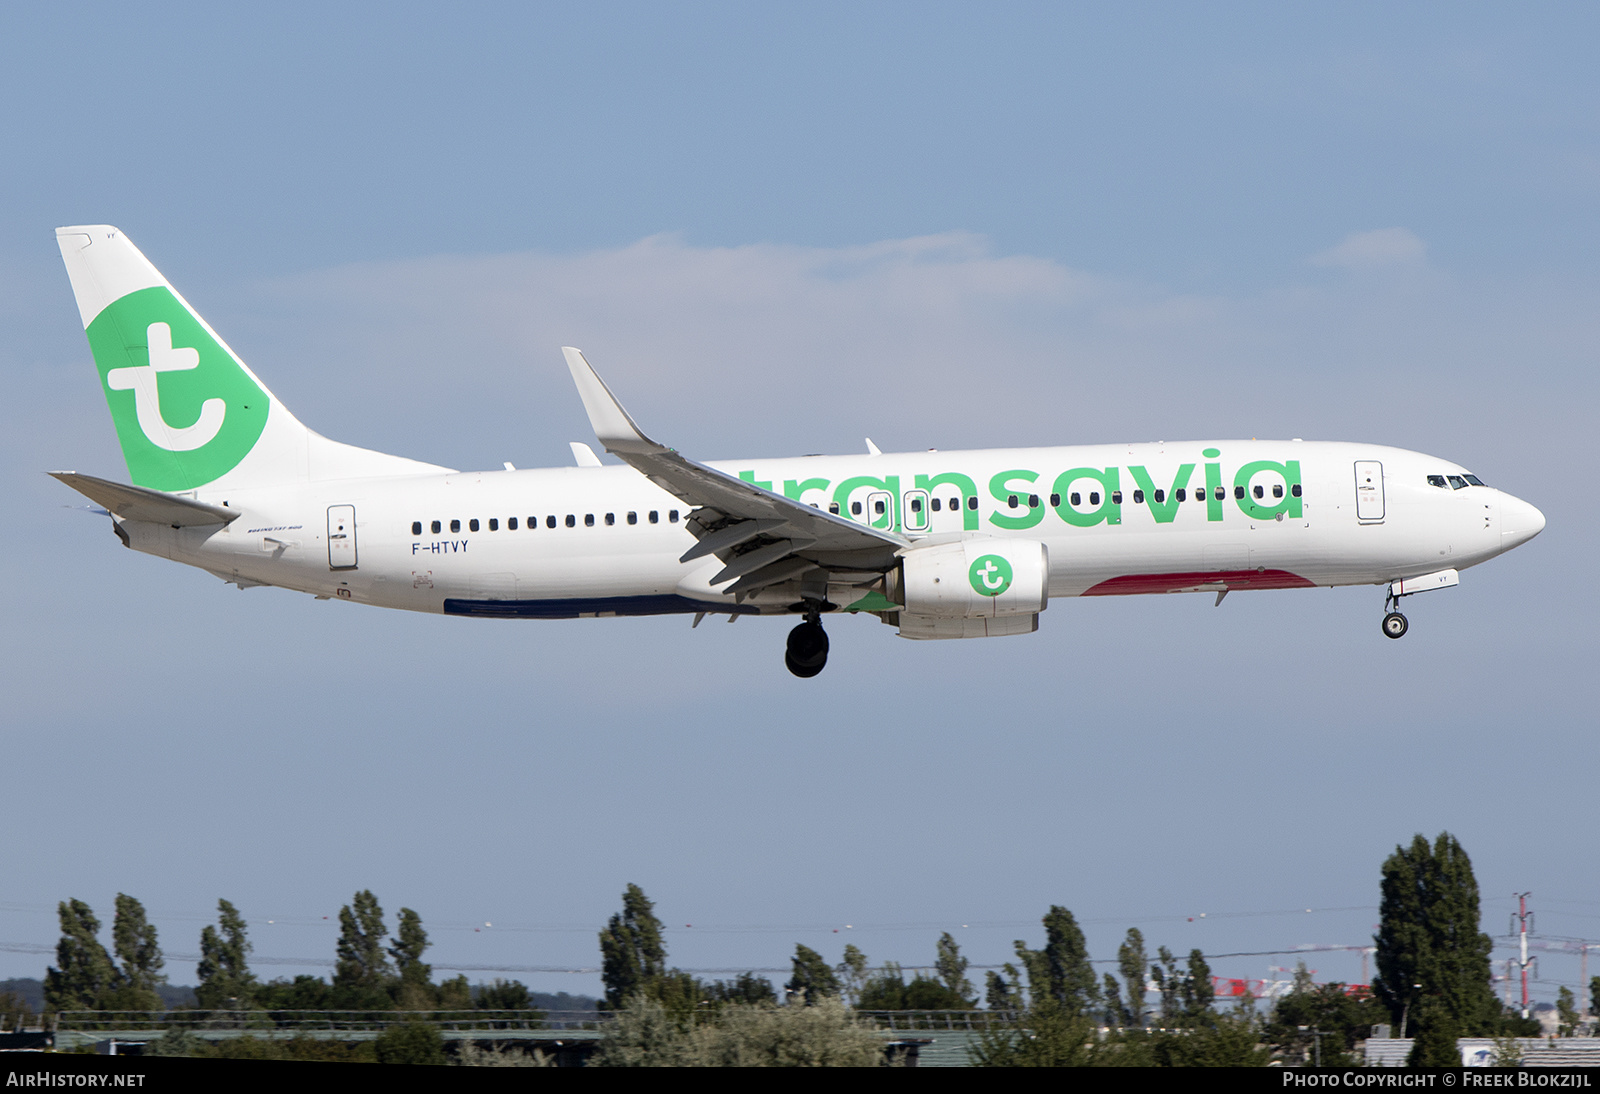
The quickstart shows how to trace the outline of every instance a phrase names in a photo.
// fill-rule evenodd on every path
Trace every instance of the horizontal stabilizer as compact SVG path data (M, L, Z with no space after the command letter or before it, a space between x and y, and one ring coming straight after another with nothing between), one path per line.
M192 526L229 523L241 515L239 511L141 487L122 484L73 472L50 472L49 474L101 505L122 520L145 521L176 526Z

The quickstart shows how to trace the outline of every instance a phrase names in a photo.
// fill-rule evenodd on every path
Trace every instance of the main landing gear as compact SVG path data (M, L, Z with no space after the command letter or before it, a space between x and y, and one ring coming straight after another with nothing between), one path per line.
M825 667L829 650L829 642L817 612L812 611L805 614L805 621L794 627L788 635L785 659L785 663L791 673L800 678L810 678L816 676Z
M1399 598L1391 592L1386 596L1385 605L1387 612L1382 621L1381 627L1384 635L1391 639L1399 639L1407 633L1409 625L1406 617L1397 610Z

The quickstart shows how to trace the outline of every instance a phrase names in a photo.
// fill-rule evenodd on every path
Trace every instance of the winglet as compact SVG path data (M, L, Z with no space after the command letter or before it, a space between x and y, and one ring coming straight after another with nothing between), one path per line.
M564 355L597 438L608 451L615 453L651 453L663 451L664 447L644 435L579 350L571 347L562 347Z

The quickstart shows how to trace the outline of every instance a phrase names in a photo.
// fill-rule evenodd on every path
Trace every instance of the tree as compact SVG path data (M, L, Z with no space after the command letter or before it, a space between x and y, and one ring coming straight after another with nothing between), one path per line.
M890 962L869 979L861 991L859 1006L865 1010L962 1010L971 1008L972 1000L955 993L945 983L922 974L916 975L908 985L898 964Z
M392 1026L382 1032L373 1042L377 1062L383 1064L426 1065L443 1065L449 1062L444 1051L442 1035L434 1025L423 1021L413 1020Z
M1576 999L1570 988L1563 986L1559 990L1556 1007L1559 1021L1558 1030L1559 1036L1564 1038L1576 1036L1582 1020L1576 1005Z
M158 942L156 929L149 923L141 902L120 892L116 897L113 939L115 954L122 962L117 984L105 1001L108 1009L153 1011L164 1009L160 995L156 989L167 981L161 970L165 964Z
M1048 995L1034 998L1028 1009L1011 1022L989 1026L968 1049L969 1060L976 1067L1063 1067L1108 1066L1142 1061L1128 1054L1120 1043L1101 1039L1094 1019L1086 1013L1074 1010Z
M608 1026L602 1048L591 1061L592 1066L771 1066L776 1067L873 1066L885 1063L884 1042L869 1030L858 1025L838 998L823 999L814 1006L778 1006L733 1003L696 1018L674 1015L658 1001L639 995L619 1011Z
M734 1003L745 1004L777 1004L777 994L770 980L745 971L732 981L716 981L702 986L704 995L709 1002L718 1006Z
M1028 973L1030 998L1033 1003L1045 998L1054 999L1073 1013L1082 1013L1095 1005L1099 998L1098 983L1090 962L1083 934L1070 910L1060 906L1052 906L1042 920L1046 933L1046 944L1042 950L1030 950L1021 939L1014 943L1017 956Z
M248 1009L251 1005L258 985L248 966L248 956L252 949L245 922L230 901L218 899L219 922L216 928L208 925L202 931L200 942L201 959L197 967L198 984L195 996L201 1007L209 1009L233 1008Z
M961 1000L959 1006L950 1009L969 1008L975 1004L972 985L965 975L970 961L961 955L958 945L951 934L944 932L936 944L936 958L935 967L938 977L953 999Z
M50 1012L99 1008L104 997L117 986L118 975L109 955L96 936L101 925L87 904L74 899L58 904L58 914L62 935L57 947L57 966L48 968L44 984L45 1009Z
M1179 971L1176 957L1163 945L1158 951L1159 962L1151 967L1152 977L1161 995L1162 1023L1167 1026L1190 1027L1209 1024L1216 1016L1211 1007L1214 997L1209 967L1199 949L1192 949L1188 958L1186 971Z
M431 967L422 961L423 954L430 944L417 912L408 908L401 908L396 941L387 949L399 974L397 1002L402 1009L430 1009L437 1005L438 999L431 981Z
M1142 933L1136 928L1130 928L1118 952L1118 966L1126 988L1127 1000L1125 1024L1137 1028L1144 1026L1144 999L1149 965Z
M1445 1023L1460 1036L1492 1035L1500 1030L1500 1008L1493 994L1490 975L1491 938L1480 930L1479 892L1468 857L1454 837L1443 831L1431 845L1418 833L1409 848L1397 848L1382 866L1379 933L1375 936L1377 976L1372 989L1404 1037L1415 1032L1425 1013L1428 1020Z
M385 1009L393 1003L387 991L393 972L384 952L383 941L388 932L383 920L383 911L370 889L355 893L352 904L342 907L339 915L340 929L333 986L338 1006L351 1009Z
M1007 963L1002 966L1004 976L991 970L986 973L985 1005L991 1010L1015 1013L1022 1011L1024 1004L1020 975L1015 965Z
M840 993L840 985L832 970L818 952L798 943L792 962L793 974L786 986L786 992L792 1000L802 1002L808 1006L818 1004L822 999L837 997Z
M530 991L526 985L517 980L507 981L497 978L488 984L480 985L473 995L475 1005L478 1009L499 1010L535 1010Z
M1286 1065L1318 1064L1331 1067L1357 1066L1359 1061L1354 1052L1357 1042L1366 1038L1372 1025L1382 1021L1383 1007L1374 1000L1351 995L1344 983L1314 984L1303 962L1297 967L1293 991L1278 1000L1264 1032L1266 1040L1276 1046Z
M856 1006L868 978L868 960L865 954L852 943L847 943L844 949L842 961L835 967L835 973L840 986L842 995L847 1005Z
M653 904L637 885L629 884L623 895L623 910L611 918L599 937L602 956L602 975L605 988L605 1008L612 1010L621 1009L633 995L645 992L666 973L666 958L661 925L653 913Z

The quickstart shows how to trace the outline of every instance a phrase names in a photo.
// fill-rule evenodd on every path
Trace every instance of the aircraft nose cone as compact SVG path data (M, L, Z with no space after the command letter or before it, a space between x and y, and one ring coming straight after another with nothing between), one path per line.
M1529 503L1508 495L1502 499L1500 514L1502 549L1508 550L1531 539L1544 529L1546 521L1541 511Z

